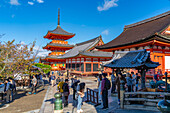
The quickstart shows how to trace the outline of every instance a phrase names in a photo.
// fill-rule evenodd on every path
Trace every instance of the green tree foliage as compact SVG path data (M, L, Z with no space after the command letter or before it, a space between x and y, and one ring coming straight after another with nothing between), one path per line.
M28 45L24 44L20 44L14 43L15 40L11 41L5 42L4 43L0 43L0 72L0 76L4 78L5 77L13 76L14 74L19 73L28 73L29 75L30 71L29 72L30 67L34 64L34 61L36 58L37 53L34 52L33 49L35 45L35 42L31 43Z
M33 65L40 68L41 68L44 73L47 74L49 71L50 73L51 67L50 65L46 65L42 63L37 63Z

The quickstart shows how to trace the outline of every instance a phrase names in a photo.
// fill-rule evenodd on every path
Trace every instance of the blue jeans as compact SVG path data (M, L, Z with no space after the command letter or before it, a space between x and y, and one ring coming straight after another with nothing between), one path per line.
M82 99L79 94L78 99L77 110L80 110L82 105Z

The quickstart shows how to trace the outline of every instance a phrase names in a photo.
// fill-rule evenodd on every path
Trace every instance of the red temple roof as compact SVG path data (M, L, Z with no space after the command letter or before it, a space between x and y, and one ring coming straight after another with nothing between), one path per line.
M157 38L162 41L170 43L170 38L166 36L162 36L161 33L162 30L169 26L170 22L170 11L167 12L159 15L142 21L126 26L125 27L123 32L117 37L111 41L103 45L96 47L97 49L101 49L101 50L114 48L119 47L126 46L134 44L139 44L139 43L151 40L152 37ZM155 37L156 36L158 37Z

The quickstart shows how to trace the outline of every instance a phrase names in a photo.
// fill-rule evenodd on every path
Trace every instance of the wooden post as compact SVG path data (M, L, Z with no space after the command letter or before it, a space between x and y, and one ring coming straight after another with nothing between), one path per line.
M90 94L90 103L92 101L91 96L91 90L89 88Z
M99 104L98 99L98 93L100 92L96 92L97 104Z
M145 69L141 69L141 89L144 89L146 87L145 84L145 77L146 73Z
M94 90L93 93L93 101L95 104L95 99Z
M165 72L165 87L166 87L165 91L167 92L167 74L169 73Z
M88 88L87 89L87 101L89 101L89 97Z

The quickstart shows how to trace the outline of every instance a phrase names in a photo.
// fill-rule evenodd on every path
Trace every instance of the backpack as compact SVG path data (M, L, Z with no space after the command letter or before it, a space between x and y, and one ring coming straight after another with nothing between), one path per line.
M105 82L105 86L106 90L109 90L111 87L110 79L109 81L106 77Z

